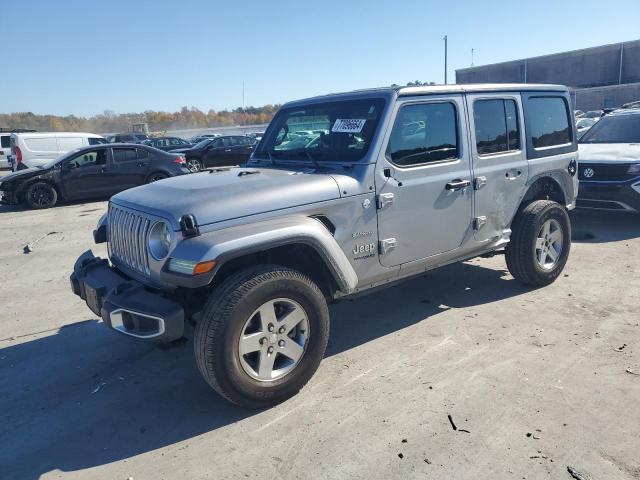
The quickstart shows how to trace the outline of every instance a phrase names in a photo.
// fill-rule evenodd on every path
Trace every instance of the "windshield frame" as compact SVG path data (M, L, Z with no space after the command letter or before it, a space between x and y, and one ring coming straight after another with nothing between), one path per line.
M393 102L391 98L383 92L377 92L366 95L356 94L328 96L294 102L284 105L273 118L256 147L249 161L258 163L263 162L272 163L318 165L318 164L333 165L363 163L375 163L375 159L370 159L372 152L376 151L375 147L379 142L389 109ZM275 139L291 116L289 113L307 109L327 108L333 104L353 103L356 102L376 102L379 110L376 119L376 124L362 153L356 158L347 157L330 159L326 158L316 150L303 147L290 150L274 150ZM326 150L339 157L338 150ZM285 156L279 154L286 151ZM268 145L272 149L267 149Z

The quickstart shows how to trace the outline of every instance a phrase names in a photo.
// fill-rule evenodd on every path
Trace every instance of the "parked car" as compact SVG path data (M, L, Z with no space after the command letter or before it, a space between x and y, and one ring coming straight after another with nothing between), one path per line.
M130 143L139 144L144 142L150 139L148 135L141 133L122 133L120 134L115 134L107 135L105 138L108 143Z
M106 142L104 138L99 135L88 133L71 133L56 132L52 133L12 133L10 139L11 157L10 161L12 170L20 170L44 165L59 157L61 155L71 150L86 146L102 144Z
M185 156L187 163L187 167L192 172L197 172L205 168L238 165L244 164L249 159L254 147L254 141L246 136L223 136L210 139L206 139L202 141L190 148L184 148L171 150L172 153L180 153Z
M213 133L211 134L205 134L197 135L193 137L189 140L190 143L194 145L206 139L211 139L216 138L222 136L222 135L217 133Z
M584 118L590 118L598 120L604 115L604 111L602 110L593 110L591 111L587 111L583 117Z
M574 117L577 119L582 118L585 114L585 112L581 110L574 110Z
M115 146L103 144L73 150L49 163L10 174L0 179L0 202L7 204L16 204L24 202L32 208L37 209L52 207L62 200L76 200L94 198L105 198L132 187L157 181L165 178L188 173L184 157L160 151L151 147L132 144L124 144Z
M618 110L604 117L582 136L579 143L580 166L579 171L580 188L578 199L578 207L605 210L635 212L640 212L640 108Z
M576 130L578 139L595 124L597 123L597 120L590 118L581 118L576 121Z
M312 376L322 360L329 337L329 313L327 302L391 284L445 264L504 251L509 272L521 282L539 287L551 284L561 275L571 248L571 227L567 210L574 207L578 186L575 129L567 87L549 85L494 85L397 87L337 94L289 103L279 109L246 167L188 175L120 193L111 199L108 212L99 222L94 237L97 243L108 242L110 264L87 251L78 258L71 279L72 290L114 331L142 340L174 341L195 323L194 344L196 362L205 380L228 401L251 408L270 406L295 395ZM280 141L292 127L304 123L323 124L321 141L310 147L289 148ZM416 121L425 122L422 131L413 127Z
M174 150L180 148L190 148L194 145L185 140L177 137L156 137L145 141L141 143L161 150L166 151Z
M248 133L247 136L254 139L255 141L255 143L257 143L261 140L264 135L264 132L250 132L252 133Z

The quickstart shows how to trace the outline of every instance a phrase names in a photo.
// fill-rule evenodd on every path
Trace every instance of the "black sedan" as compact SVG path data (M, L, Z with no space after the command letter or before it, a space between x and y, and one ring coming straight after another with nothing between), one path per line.
M190 148L171 150L172 153L178 153L182 154L186 157L187 167L191 172L196 172L204 168L213 167L240 165L246 163L253 151L255 141L247 136L222 136L216 138L203 140L197 144Z
M169 151L182 148L190 148L194 145L183 139L176 137L157 137L141 142L145 145L151 146L158 149L165 151Z
M77 200L93 198L107 198L123 190L169 177L189 173L184 156L164 152L148 146L129 144L97 145L73 150L43 166L22 170L0 179L0 202L7 204L27 203L31 208L38 209L52 207L61 200Z

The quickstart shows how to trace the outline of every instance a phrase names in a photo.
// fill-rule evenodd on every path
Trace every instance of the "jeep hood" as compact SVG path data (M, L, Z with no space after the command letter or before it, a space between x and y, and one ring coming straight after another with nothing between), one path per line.
M183 214L193 214L199 226L242 217L340 198L338 185L332 176L327 174L311 174L288 170L245 168L234 168L222 171L207 171L174 177L131 189L116 195L110 200L119 205L160 216L171 220L175 229L179 229L179 221Z
M584 163L621 163L640 162L640 144L634 143L612 144L584 143L579 145L579 162Z

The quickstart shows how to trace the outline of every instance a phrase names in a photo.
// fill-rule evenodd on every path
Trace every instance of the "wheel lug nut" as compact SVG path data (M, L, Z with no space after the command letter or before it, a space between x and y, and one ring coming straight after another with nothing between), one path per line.
M285 331L285 327L283 326L279 329L278 333L283 334Z
M268 330L269 332L273 332L274 330L274 326L273 324L269 324L268 326Z
M267 341L267 339L268 338L264 337L262 338L261 338L259 343L261 344L259 345L265 345Z
M285 346L285 342L284 340L280 340L278 343L278 344L280 347L284 347Z
M268 349L268 352L269 354L273 353L274 349L271 345Z

